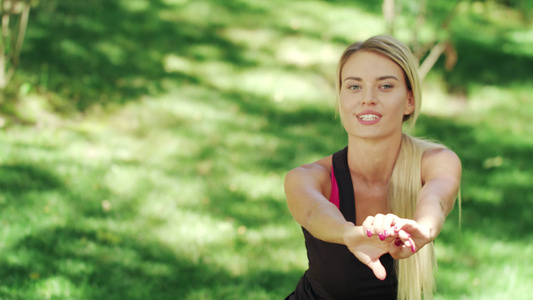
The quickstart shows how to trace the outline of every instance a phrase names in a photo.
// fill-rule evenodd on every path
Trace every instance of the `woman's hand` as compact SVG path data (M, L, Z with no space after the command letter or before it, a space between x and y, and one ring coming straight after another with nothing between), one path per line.
M391 255L394 259L400 259L409 257L421 248L432 241L431 236L431 232L429 228L413 220L407 219L402 219L398 218L392 223L393 231L399 235L401 240L405 241L402 237L402 233L406 233L410 238L412 244L414 248L408 251L409 245L406 245L405 242L399 247L394 248L389 251Z
M429 228L412 220L400 218L393 214L379 215L367 217L361 226L356 226L352 223L348 223L344 228L343 236L344 242L348 248L359 260L370 268L378 279L383 280L386 278L386 271L379 259L384 254L389 252L394 259L403 259L411 256L425 245L431 241Z
M389 252L390 243L395 239L387 238L384 240L369 238L361 226L356 226L352 223L348 223L344 228L344 233L343 235L344 241L349 250L364 264L371 268L377 278L383 281L386 277L386 271L379 259L385 253Z
M398 216L391 214L384 215L382 214L378 214L375 216L368 216L363 223L363 228L369 237L376 236L375 239L389 242L389 247L388 251L394 259L399 259L406 258L414 254L422 247L431 241L431 237L429 228L420 224L413 220L399 218Z

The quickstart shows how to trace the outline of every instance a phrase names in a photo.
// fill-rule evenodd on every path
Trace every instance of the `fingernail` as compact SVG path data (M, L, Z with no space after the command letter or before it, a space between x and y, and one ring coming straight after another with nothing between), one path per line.
M383 233L379 233L378 236L381 241L384 241L385 239L385 237Z
M367 229L367 231L366 232L368 237L372 237L372 233L371 230Z
M397 226L395 226L393 230L397 233L398 232L400 231L399 227Z
M383 234L385 238L389 236L389 233L386 229Z
M396 245L394 246L400 247L402 243L401 239L397 238L396 237L394 244Z
M416 249L414 243L412 243L411 248L412 252L415 253L416 253Z

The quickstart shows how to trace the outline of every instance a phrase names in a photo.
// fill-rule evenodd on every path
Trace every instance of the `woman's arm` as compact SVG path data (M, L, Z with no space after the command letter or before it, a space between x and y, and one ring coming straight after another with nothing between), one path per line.
M393 215L381 216L384 221L378 222L377 229L375 225L372 231L377 232L391 231L397 234L400 230L408 233L412 240L415 244L413 249L409 242L400 247L391 247L389 252L396 259L408 257L425 245L435 240L441 231L447 216L451 211L454 205L459 190L460 184L462 167L459 159L455 153L449 150L443 149L437 149L426 152L422 159L421 173L423 186L419 193L417 206L413 220L401 219ZM373 227L369 224L374 223L374 217L370 217L366 227ZM401 240L406 242L405 238L400 236Z
M312 164L303 165L288 172L285 179L285 192L287 200L287 204L290 212L296 221L305 228L315 237L324 241L341 244L345 244L343 238L343 233L346 228L353 226L353 223L347 222L342 214L337 207L328 200L329 194L331 190L331 155Z
M424 154L422 161L422 167L421 171L423 186L419 194L414 219L419 225L427 227L429 231L430 242L436 239L442 228L445 220L447 216L451 211L453 207L459 190L462 170L461 163L459 159L455 153L449 150L442 149L429 151Z

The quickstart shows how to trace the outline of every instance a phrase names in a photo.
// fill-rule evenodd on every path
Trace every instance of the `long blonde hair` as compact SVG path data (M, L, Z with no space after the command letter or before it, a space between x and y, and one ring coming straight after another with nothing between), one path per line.
M442 149L447 147L440 144L413 137L402 132L402 140L399 153L388 185L388 205L392 213L400 217L410 219L414 217L419 192L422 187L421 176L421 161L425 152L434 149ZM338 102L340 93L342 68L351 56L358 51L369 51L386 56L400 66L403 70L407 87L412 92L415 105L414 111L409 115L404 116L403 122L407 123L409 131L413 129L419 114L421 105L421 89L417 63L409 48L399 41L389 36L375 36L363 42L357 42L349 46L341 56L337 69L336 85ZM398 281L398 300L412 300L421 299L422 295L426 299L432 299L435 288L434 271L436 264L433 243L426 245L415 254L408 258L396 261L396 270Z
M422 158L425 152L435 149L441 149L445 148L443 145L413 137L406 134L402 134L402 141L400 150L389 182L388 197L388 205L392 213L402 218L413 219L418 198L418 194L422 187L421 174L421 166ZM415 254L408 258L404 259L396 260L396 269L398 281L398 299L402 299L410 300L421 299L421 294L426 299L432 299L435 288L434 274L434 270L436 266L433 243L429 243L422 248Z

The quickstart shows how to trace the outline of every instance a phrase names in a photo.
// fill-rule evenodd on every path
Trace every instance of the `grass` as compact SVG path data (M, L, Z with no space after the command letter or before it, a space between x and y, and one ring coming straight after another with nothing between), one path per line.
M292 291L307 264L301 231L286 209L282 185L286 171L334 152L346 144L346 136L335 116L333 79L336 61L346 44L384 31L379 2L309 1L305 4L282 1L227 1L147 0L71 2L44 0L32 13L20 68L0 107L2 128L0 132L0 214L2 238L0 245L0 299L280 299ZM425 106L415 134L442 141L458 153L463 162L463 216L460 231L457 210L452 213L436 243L438 260L437 299L520 299L531 292L533 274L526 262L533 259L531 198L533 128L528 120L533 108L528 85L533 56L526 44L532 42L533 28L518 17L505 22L513 10L464 3L451 26L459 59L453 72L446 73L439 62L425 83ZM436 1L436 10L443 16L446 5Z

